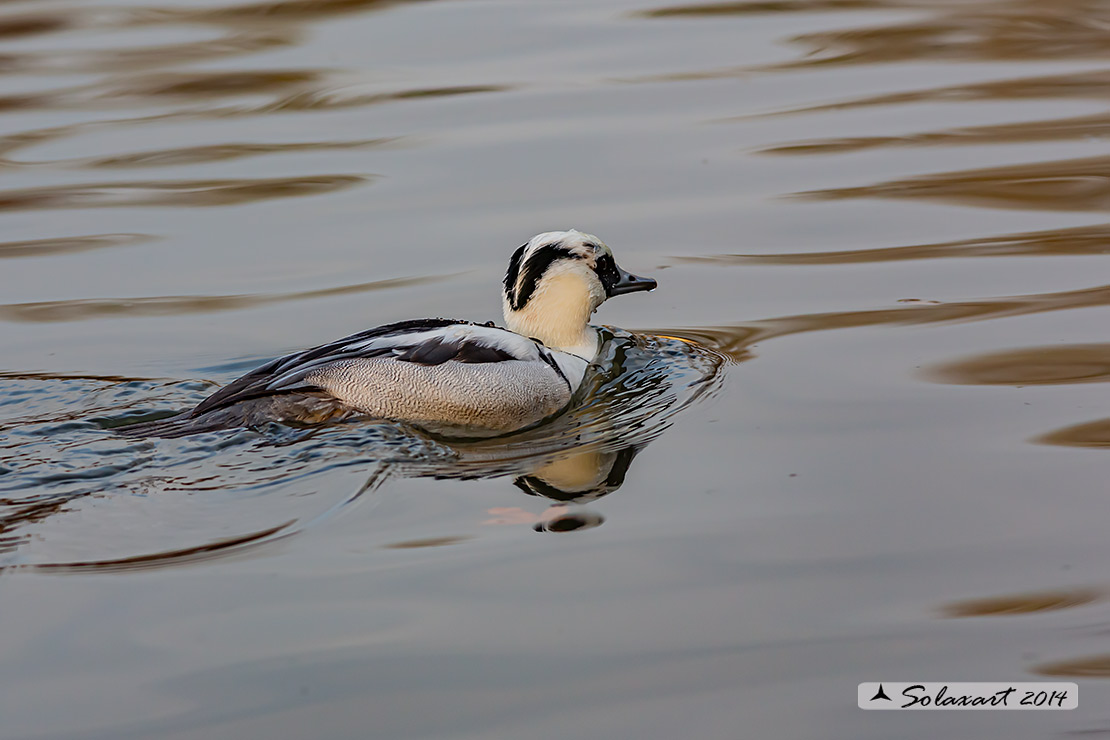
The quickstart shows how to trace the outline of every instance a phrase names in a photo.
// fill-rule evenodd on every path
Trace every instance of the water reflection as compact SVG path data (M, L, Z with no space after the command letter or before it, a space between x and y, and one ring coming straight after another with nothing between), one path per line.
M1091 605L1105 599L1107 595L1105 589L1086 587L1077 587L1046 591L1021 593L949 602L941 608L942 615L951 618L1014 617L1037 615L1074 609ZM1045 662L1032 666L1029 670L1035 674L1047 676L1103 678L1110 677L1110 655L1091 655L1077 658Z
M1050 445L1085 448L1110 448L1110 420L1106 418L1077 424L1052 431L1031 440L1036 443Z
M562 533L594 528L603 524L606 518L586 505L621 488L635 455L646 445L631 445L616 451L602 452L595 450L583 452L569 451L563 454L537 458L532 464L534 470L513 479L513 485L528 495L546 499L552 502L545 511L534 513L523 507L495 507L486 511L490 518L483 521L483 525L531 525L535 531ZM458 538L450 538L450 545L462 540ZM418 546L408 543L403 543L390 546ZM432 546L438 546L443 538L437 538Z
M38 563L33 566L34 570L50 573L115 572L152 569L165 566L199 562L225 556L232 553L239 554L263 544L268 544L292 534L291 529L296 522L290 521L263 530L203 543L196 546L119 558L88 561L54 562ZM28 566L10 566L7 570L28 569ZM0 565L0 572L5 571L4 567Z
M945 616L962 618L969 617L990 617L1034 614L1069 609L1088 605L1105 598L1106 594L1102 590L1090 588L1074 588L1061 590L1013 594L1002 596L957 601L944 605L941 610Z
M0 72L26 74L61 74L114 73L164 67L185 63L206 61L264 51L294 44L299 35L289 29L267 28L258 29L237 28L215 37L173 44L128 46L121 45L108 49L57 49L48 54L30 51L0 54ZM128 24L124 18L119 25L104 30L141 28L141 23ZM74 13L75 8L67 8L66 13Z
M933 146L977 146L1054 141L1085 140L1110 134L1110 114L1096 114L1083 116L961 128L892 136L862 136L820 139L776 145L759 150L760 153L786 155L837 154L888 147Z
M904 7L913 7L921 4L921 0L916 2L892 0L744 0L739 2L693 3L663 7L645 11L640 14L645 17L656 18L685 17L706 17L778 13L823 12Z
M230 5L216 8L186 9L175 11L179 19L192 22L257 21L302 23L339 15L384 9L401 4L429 0L286 0Z
M130 76L120 81L114 90L110 88L101 95L104 97L169 98L207 100L214 98L279 93L311 83L317 83L325 76L322 70L284 70L212 71L162 72L147 76Z
M942 102L963 103L982 101L1067 100L1103 100L1110 89L1110 71L1096 70L1061 74L1041 75L903 91L848 99L835 102L795 107L769 113L730 118L723 121L742 121L752 117L808 114L870 107Z
M643 446L629 446L618 451L605 453L582 453L546 464L529 475L516 478L513 484L530 495L542 496L556 502L542 515L534 527L536 531L565 532L597 527L604 522L604 517L581 506L611 493L622 486L631 463Z
M97 110L111 104L127 107L138 105L161 106L172 104L206 103L199 107L186 107L149 116L142 116L95 124L102 126L110 124L120 127L138 123L165 122L184 119L209 120L282 112L335 110L417 99L448 97L510 90L513 86L501 84L478 84L382 90L369 83L352 82L320 70L277 70L261 72L161 72L51 90L47 92L0 95L0 112L30 110ZM219 99L231 99L229 103L219 104ZM33 130L22 135L35 135Z
M1107 58L1110 35L1106 6L1085 0L1064 0L1051 3L889 3L895 7L928 9L935 13L932 17L874 28L826 31L795 36L791 41L809 47L805 58L780 66L790 68L827 65L890 63L905 61L1020 61Z
M109 169L168 166L233 160L266 154L375 148L399 142L397 137L349 141L332 141L268 144L246 143L235 143L173 148L89 159L82 163L84 167Z
M26 72L107 72L186 63L260 51L279 46L290 46L302 41L302 30L308 24L345 14L370 12L418 0L291 0L287 2L264 2L201 7L120 6L107 9L90 6L71 6L0 17L0 41L76 31L139 31L167 26L187 28L216 27L222 35L185 42L133 47L115 43L111 49L57 49L48 54L32 52L9 52L0 57L4 70ZM144 34L136 33L136 38L145 39Z
M794 70L820 66L863 65L934 61L1020 61L1106 58L1110 33L1107 22L1110 11L1105 5L1084 0L1063 0L1051 3L1005 2L973 3L930 0L750 0L745 2L699 3L663 7L637 13L642 17L661 19L680 17L707 18L726 16L871 10L914 11L908 20L855 28L830 30L794 35L788 41L804 48L798 59L761 68ZM716 74L736 74L736 69Z
M111 182L56 186L0 191L0 211L22 211L43 209L147 206L154 207L207 207L243 204L279 198L315 195L346 189L366 182L371 178L355 175L318 175L303 177L127 182Z
M455 96L510 91L511 85L465 85L445 87L422 88L382 92L369 90L359 85L343 85L319 86L299 91L262 106L244 106L237 109L225 109L217 112L223 115L248 115L280 111L322 111L365 106L415 99L451 97Z
M1051 385L1110 381L1110 344L1084 344L1077 345L1037 347L1017 349L973 356L957 361L934 366L923 373L934 382L970 385Z
M312 290L252 295L195 296L169 296L108 299L83 299L0 305L0 320L27 322L65 322L87 320L106 317L134 317L219 312L251 308L266 305L409 287L450 279L451 275L396 278Z
M1013 386L1097 383L1110 381L1110 344L1081 344L1024 348L981 354L927 368L922 373L924 377L935 382L968 385L1009 385ZM1039 444L1086 448L1110 448L1110 419L1101 419L1072 425L1037 436L1030 441Z
M728 265L818 265L874 263L912 260L975 257L1097 255L1110 253L1110 223L1090 226L1074 227L932 243L880 248L852 250L803 252L782 252L763 254L727 254L700 256L677 256L673 258L676 262L695 264Z
M1081 308L1110 305L1110 285L1076 290L954 302L944 302L903 298L901 306L866 310L804 314L759 320L733 325L685 328L669 330L671 334L699 342L738 361L750 357L750 345L767 339L815 331L880 326L931 324L952 322L992 320L999 318Z
M0 40L6 40L56 31L60 30L69 26L64 17L59 15L28 15L7 17L0 19Z
M89 111L90 116L54 117L52 125L12 131L0 138L0 168L26 171L145 168L152 170L294 153L358 150L391 145L398 137L271 142L246 139L129 150L65 158L12 159L15 151L91 133L124 135L130 128L294 111L330 110L383 103L504 90L504 86L479 84L389 86L348 71L315 66L218 68L191 66L303 44L312 24L350 14L370 13L405 4L404 0L291 0L174 7L142 4L114 7L57 5L0 14L0 40L42 40L8 47L0 55L0 74L55 76L62 84L36 84L0 94L0 114L40 111ZM196 207L239 205L283 198L330 194L372 181L368 174L309 171L270 177L232 177L193 180L174 176L122 182L25 181L0 192L0 212L71 208ZM109 239L90 236L75 240L28 240L0 246L0 257L75 251L109 245ZM165 43L151 43L161 35L171 39ZM121 111L105 117L101 111Z
M513 482L516 487L528 494L566 503L584 503L596 500L620 488L635 456L643 446L628 446L617 451L605 452L597 451L578 453L546 463L526 475L516 478Z
M115 125L162 122L175 120L176 116L155 116L122 121L103 121L27 131L0 137L0 167L115 169L150 168L222 162L266 155L318 151L342 151L401 146L402 137L381 137L368 139L270 143L232 142L217 144L166 148L103 156L48 160L16 160L9 155L19 150Z
M1099 678L1110 678L1110 655L1097 655L1073 659L1049 662L1043 663L1035 666L1030 670L1037 674L1047 676Z
M89 235L3 242L0 242L0 258L38 257L42 256L74 253L119 246L135 245L153 240L153 236L142 234L98 234Z
M925 199L988 207L1073 211L1104 211L1110 203L1110 180L1105 176L1110 169L1110 156L1098 156L1079 159L1063 160L950 172L888 181L866 186L835 188L802 192L798 196L816 200L829 200L864 197Z

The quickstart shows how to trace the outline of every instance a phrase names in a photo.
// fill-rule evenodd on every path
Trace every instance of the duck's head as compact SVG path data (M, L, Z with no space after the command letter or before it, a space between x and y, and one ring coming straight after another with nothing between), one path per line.
M573 230L541 233L520 247L512 256L504 283L503 307L506 325L511 331L542 341L546 346L592 360L597 350L598 336L589 325L590 316L608 297L634 292L651 290L658 286L654 279L635 276L618 266L609 247L597 237Z

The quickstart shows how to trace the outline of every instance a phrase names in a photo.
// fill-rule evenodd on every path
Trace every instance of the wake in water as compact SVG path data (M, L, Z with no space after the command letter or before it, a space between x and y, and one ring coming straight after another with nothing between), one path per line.
M192 404L212 391L211 384L111 378L72 378L9 374L0 378L0 421L5 433L0 445L0 568L27 567L60 571L154 567L236 552L291 535L330 516L395 476L467 479L508 477L521 492L553 500L560 511L536 527L556 531L597 525L601 517L566 505L591 501L618 489L637 453L668 428L679 411L718 388L725 357L689 341L606 330L602 351L567 412L539 427L497 439L466 441L440 439L391 421L353 420L312 427L292 427L270 422L254 429L214 432L183 439L153 440L124 438L110 432L117 426L166 414L156 408Z

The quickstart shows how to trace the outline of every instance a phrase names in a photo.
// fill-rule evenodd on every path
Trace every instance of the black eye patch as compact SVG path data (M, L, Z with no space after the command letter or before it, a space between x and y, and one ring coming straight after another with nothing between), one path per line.
M527 243L517 249L511 257L508 269L504 281L504 294L511 299L514 288L517 282L522 259L525 251L527 247Z
M604 254L596 260L595 271L601 281L607 292L620 281L621 277L620 273L612 256L608 254Z

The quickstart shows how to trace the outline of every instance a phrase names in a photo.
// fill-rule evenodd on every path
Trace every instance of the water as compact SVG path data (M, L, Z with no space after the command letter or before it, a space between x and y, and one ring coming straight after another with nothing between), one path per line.
M11 0L0 6L0 340L0 738L722 738L1061 737L1110 733L1103 681L1110 672L1105 483L1110 414L1100 391L1110 372L1105 278L1110 3L1099 0L794 0L713 4L326 0L146 4L141 0ZM512 249L536 232L573 227L600 235L629 270L659 279L659 291L607 302L597 320L614 327L614 373L599 376L578 410L548 427L504 442L449 443L384 422L302 430L279 427L154 442L110 435L123 420L184 408L263 360L392 320L441 315L484 321L499 317L499 282ZM863 713L852 702L857 682L878 680L1025 681L1053 677L1080 682L1079 710L1065 713Z

